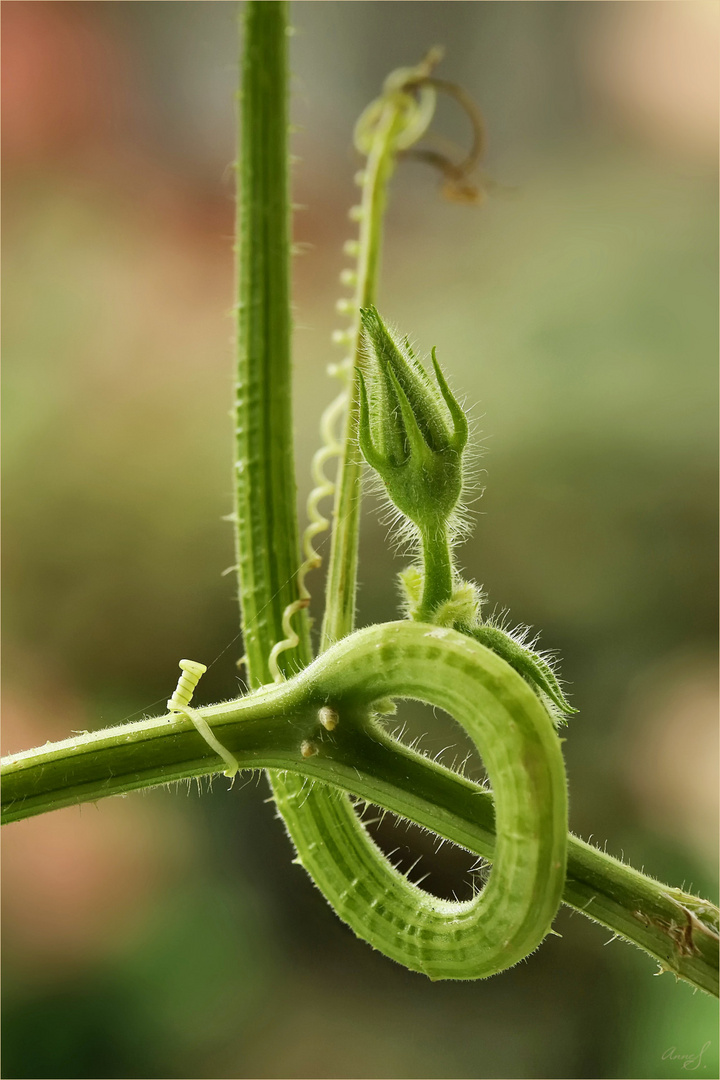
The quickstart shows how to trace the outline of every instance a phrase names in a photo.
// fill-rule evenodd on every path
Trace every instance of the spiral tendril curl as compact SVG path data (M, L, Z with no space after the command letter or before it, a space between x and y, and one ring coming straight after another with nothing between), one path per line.
M322 565L322 557L313 545L314 538L329 528L331 520L320 512L319 504L324 498L334 495L336 485L325 473L324 468L328 461L342 453L342 446L335 433L334 427L347 402L347 392L343 390L323 412L320 423L320 431L323 442L312 459L311 472L315 486L309 494L306 505L306 513L310 520L303 534L302 545L305 558L298 571L297 582L299 598L284 609L282 620L283 631L286 636L273 647L268 660L271 676L275 682L283 681L284 676L277 661L283 652L296 648L300 639L292 625L292 617L310 604L311 596L305 583L308 574Z

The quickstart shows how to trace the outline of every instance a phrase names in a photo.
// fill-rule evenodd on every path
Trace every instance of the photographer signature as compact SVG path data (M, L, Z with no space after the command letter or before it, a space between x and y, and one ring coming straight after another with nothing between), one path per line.
M675 1046L668 1048L662 1055L662 1060L667 1060L681 1062L683 1070L692 1071L698 1070L701 1064L703 1055L710 1045L710 1041L707 1041L702 1047L699 1052L695 1054L689 1053L683 1054L678 1052Z

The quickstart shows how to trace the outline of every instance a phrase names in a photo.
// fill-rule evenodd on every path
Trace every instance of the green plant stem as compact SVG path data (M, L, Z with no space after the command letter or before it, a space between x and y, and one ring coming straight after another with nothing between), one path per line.
M237 333L238 346L236 530L242 622L250 685L254 688L271 681L270 654L275 644L287 639L283 631L283 612L299 600L298 580L299 558L292 444L289 267L289 198L287 164L287 3L274 0L250 0L245 6L245 35L241 101L240 156L237 218L239 303ZM316 838L312 807L329 799L328 791L319 785L307 807L299 797L305 780L295 771L277 771L271 758L264 761L274 798L296 849L304 849ZM293 625L299 627L299 644L280 653L280 672L305 667L311 658L307 611L299 610L293 616ZM282 756L278 769L285 770Z
M344 666L351 665L371 687L378 649L401 623L376 626L349 637L292 680L262 689L248 697L199 710L221 741L238 759L242 768L284 770L298 788L310 777L386 808L492 861L495 843L493 798L486 790L397 743L377 726L345 724L322 743L322 753L305 759L297 750L302 740L317 738L317 709L332 693L333 681ZM2 821L17 821L47 811L144 788L217 772L223 766L187 719L173 716L140 721L13 755L2 762ZM665 969L708 993L718 995L717 909L712 904L661 884L570 834L563 902L649 953Z
M423 566L424 572L422 600L416 616L418 620L431 622L433 614L439 606L451 598L453 589L453 572L450 546L446 528L443 524L435 530L429 530L422 535Z
M359 409L359 382L356 373L360 357L361 337L360 309L375 303L378 284L383 222L389 182L396 164L393 142L402 113L401 104L390 100L382 111L365 168L361 207L357 285L351 339L351 369L342 453L338 465L333 513L333 526L325 595L325 610L321 635L320 652L353 631L356 601L358 548L363 460L357 441Z
M299 561L295 474L292 435L290 343L289 200L287 162L287 4L276 0L251 0L245 6L244 57L241 94L237 204L237 355L235 497L236 546L244 644L250 685L256 687L270 680L268 660L271 649L282 636L282 615L287 606L298 599L296 578ZM300 637L299 645L282 653L281 666L286 672L310 662L308 613L300 611L293 618Z

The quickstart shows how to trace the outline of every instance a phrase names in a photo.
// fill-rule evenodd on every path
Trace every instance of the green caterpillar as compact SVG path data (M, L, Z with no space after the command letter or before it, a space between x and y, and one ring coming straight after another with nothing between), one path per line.
M166 702L170 715L179 713L189 718L201 736L223 760L226 765L225 775L232 779L239 768L239 764L235 757L217 740L207 722L198 711L190 706L194 691L201 677L208 668L200 662L184 659L179 662L182 673L172 697Z

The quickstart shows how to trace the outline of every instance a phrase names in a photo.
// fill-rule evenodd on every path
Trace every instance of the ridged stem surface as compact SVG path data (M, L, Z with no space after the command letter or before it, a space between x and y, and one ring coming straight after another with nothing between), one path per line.
M292 433L288 167L287 46L287 5L277 0L253 0L245 5L243 74L241 87L237 205L237 349L235 489L236 547L245 652L250 684L255 687L270 680L268 662L271 649L282 636L282 615L287 606L298 599L296 580L299 558L295 476ZM283 652L281 666L290 672L310 661L309 632L306 611L294 616L301 637L298 648Z

